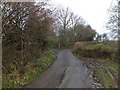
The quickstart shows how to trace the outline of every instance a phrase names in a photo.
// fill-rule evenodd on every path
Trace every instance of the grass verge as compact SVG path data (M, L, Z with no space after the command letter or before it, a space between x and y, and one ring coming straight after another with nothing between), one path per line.
M19 73L19 70L15 69L17 68L13 66L15 68L13 72L8 74L4 74L3 77L3 84L2 82L3 88L21 88L32 83L35 79L43 73L46 69L50 67L50 66L54 61L56 57L56 54L51 50L49 50L45 52L43 57L40 59L35 60L26 64L24 67L24 73L22 74Z
M92 67L95 75L99 82L106 88L117 88L118 86L118 70L117 55L118 52L117 47L113 47L105 44L100 43L90 44L87 43L86 45L76 45L80 47L75 48L77 47L74 47L73 50L73 54L78 58L82 60L84 60L92 64Z

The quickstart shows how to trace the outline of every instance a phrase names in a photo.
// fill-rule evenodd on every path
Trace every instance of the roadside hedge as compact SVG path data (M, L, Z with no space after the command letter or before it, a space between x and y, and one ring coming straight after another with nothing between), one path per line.
M117 58L118 48L112 47L111 46L100 43L97 43L93 44L89 44L83 45L76 49L75 48L74 46L73 51L73 52L79 55L79 56L91 58L92 58L107 59L117 61Z

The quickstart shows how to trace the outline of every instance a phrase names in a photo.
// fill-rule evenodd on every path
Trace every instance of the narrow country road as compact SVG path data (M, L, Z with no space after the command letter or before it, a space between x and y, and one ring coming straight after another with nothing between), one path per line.
M91 76L90 73L91 72L87 67L83 61L79 60L74 56L73 55L71 50L69 49L61 49L63 50L58 50L57 53L57 57L56 61L52 64L50 68L47 70L30 85L26 87L31 88L92 88L92 85L93 81Z

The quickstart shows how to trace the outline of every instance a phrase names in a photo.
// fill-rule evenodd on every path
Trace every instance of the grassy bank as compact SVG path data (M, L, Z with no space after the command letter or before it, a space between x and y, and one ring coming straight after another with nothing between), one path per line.
M51 50L46 50L48 51L44 52L44 56L40 59L34 60L28 63L24 66L24 73L22 74L20 74L16 67L14 67L14 65L12 66L15 68L14 71L11 73L5 75L4 73L3 78L3 88L15 88L22 87L31 83L46 70L54 61L56 57L55 53Z
M90 44L86 43L88 44L84 44L79 47L76 48L75 46L73 49L73 53L74 53L80 56L81 57L94 58L97 59L95 58L100 59L107 60L115 62L117 62L118 58L117 60L118 52L118 48L117 47L113 47L102 43L94 43Z
M95 76L102 85L103 86L106 88L113 88L118 87L118 48L116 43L109 42L113 44L105 43L98 43L94 42L96 43L77 43L81 45L74 45L73 52L74 55L82 60L84 60L90 63L92 66L94 73ZM115 46L112 46L113 45Z
M102 66L100 69L100 67L96 65L95 68L94 72L96 76L102 85L106 88L118 88L118 65L115 63L111 63L113 64L105 64L109 66L100 65Z

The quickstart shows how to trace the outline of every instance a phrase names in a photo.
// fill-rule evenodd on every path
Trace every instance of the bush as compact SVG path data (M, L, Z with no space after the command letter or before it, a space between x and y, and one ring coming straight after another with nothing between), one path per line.
M108 45L107 45L100 43L96 43L94 44L88 44L80 46L79 49L77 46L77 50L74 46L75 49L73 49L74 53L79 54L81 56L90 58L94 58L107 59L114 60L112 59L117 60L117 48L114 48Z

